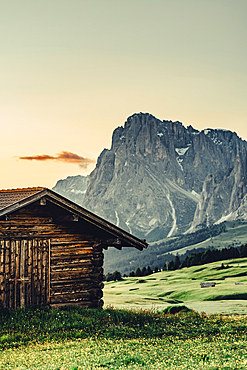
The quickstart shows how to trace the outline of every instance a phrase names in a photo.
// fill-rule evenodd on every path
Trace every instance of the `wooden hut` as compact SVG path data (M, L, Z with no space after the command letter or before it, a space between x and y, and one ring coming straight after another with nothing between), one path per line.
M49 305L53 307L72 304L88 307L103 307L102 295L103 279L103 250L111 246L120 249L124 247L134 247L140 250L147 247L147 243L137 238L51 190L39 187L22 189L0 190L0 306L13 308L34 305Z

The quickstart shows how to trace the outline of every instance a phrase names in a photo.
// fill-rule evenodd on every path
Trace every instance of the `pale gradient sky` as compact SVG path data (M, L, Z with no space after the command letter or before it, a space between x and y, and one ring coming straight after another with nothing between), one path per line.
M96 159L102 150L110 146L112 132L118 126L123 125L127 117L137 112L147 112L163 120L181 121L185 126L191 125L197 129L212 128L223 128L235 131L247 141L247 0L0 0L0 133L1 137L0 156L1 175L0 188L39 186L53 187L57 180L71 175L86 174L92 170L95 165L89 165L87 172L74 163L66 163L53 160L43 162L22 160L17 157L47 154L55 157L64 150L78 155Z

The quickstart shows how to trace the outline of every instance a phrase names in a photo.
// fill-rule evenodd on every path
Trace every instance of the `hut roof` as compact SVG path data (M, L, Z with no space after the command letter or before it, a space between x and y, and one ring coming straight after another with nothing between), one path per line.
M24 188L0 190L0 217L10 214L43 198L44 198L57 206L66 210L76 216L95 226L102 231L119 241L115 244L109 244L119 249L123 246L130 247L134 247L140 250L142 250L148 246L145 240L142 240L134 236L129 233L80 206L57 193L47 188L41 187L36 187L32 188Z
M35 187L31 188L20 188L14 189L0 190L0 210L9 206L21 200L39 192L46 188L40 187Z

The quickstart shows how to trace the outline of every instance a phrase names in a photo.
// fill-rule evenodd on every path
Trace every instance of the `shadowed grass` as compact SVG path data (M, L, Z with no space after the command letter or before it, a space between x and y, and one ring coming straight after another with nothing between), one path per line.
M136 311L109 309L104 310L100 309L86 309L74 306L69 306L62 309L52 310L46 307L42 308L29 308L14 310L2 310L0 316L0 349L12 347L16 347L30 343L40 343L83 338L119 338L123 339L146 338L160 338L170 336L182 339L186 339L201 336L211 337L219 334L223 332L229 332L229 334L240 335L247 332L247 321L243 319L240 326L239 322L231 318L223 320L221 316L208 316L193 311L185 312L181 312L175 315L165 314L161 312L149 311Z
M74 370L115 369L121 370L132 369L152 370L177 369L197 370L216 369L247 369L247 317L239 316L226 317L217 315L211 316L194 312L180 313L174 315L151 312L143 312L123 311L110 309L104 310L86 310L74 307L63 310L35 309L11 311L6 311L2 318L6 318L5 328L1 335L2 341L1 346L0 369ZM33 324L32 334L37 336L32 340L25 328ZM53 331L47 335L47 325L53 325ZM16 318L16 312L20 318L19 324ZM65 325L61 318L66 319ZM61 331L61 324L65 327ZM48 319L48 323L43 322ZM84 323L80 326L80 322ZM11 331L7 332L11 327Z

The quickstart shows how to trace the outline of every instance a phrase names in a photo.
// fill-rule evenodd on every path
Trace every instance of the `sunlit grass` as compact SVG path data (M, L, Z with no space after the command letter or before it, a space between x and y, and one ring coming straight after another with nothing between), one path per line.
M196 312L181 313L172 315L154 311L138 311L118 310L110 308L105 310L84 309L77 307L68 307L60 310L51 310L47 308L32 309L6 310L1 312L0 333L0 369L13 369L17 370L32 369L48 370L111 369L161 369L247 369L247 316L229 316L200 314Z
M122 302L125 308L131 305L139 310L120 310L109 307L103 310L85 309L73 306L52 310L47 307L0 311L0 369L10 369L21 370L28 369L53 370L136 369L140 370L185 369L191 370L224 369L247 369L247 315L209 315L195 311L173 315L163 313L163 309L170 305L176 304L198 309L198 311L232 313L247 313L247 300L228 299L230 295L234 298L246 293L247 277L239 275L247 272L247 258L223 262L234 267L223 270L217 270L222 262L188 268L171 272L162 272L146 277L125 279L119 282L107 283L105 290L105 300L117 307L116 301ZM216 280L216 288L200 288L200 281ZM235 285L235 282L243 282L245 285Z
M185 305L200 312L204 311L209 314L221 313L224 314L247 314L247 293L246 289L247 281L247 258L236 259L210 263L205 265L195 266L174 271L163 271L149 276L143 277L126 278L118 282L109 282L105 283L104 296L105 305L111 304L118 308L144 308L149 309L153 307L159 309L163 309L172 303L180 303ZM201 288L200 281L215 281L217 285L213 288ZM232 267L225 269L219 269L222 263ZM245 285L235 285L236 282L240 282Z
M48 308L9 310L2 311L0 315L0 349L16 347L33 343L56 342L76 339L91 338L96 338L107 339L112 338L123 339L152 338L175 337L181 339L195 338L200 336L208 338L227 333L233 335L244 335L247 331L247 321L244 316L235 316L224 317L219 315L209 316L204 313L200 314L194 311L186 313L181 312L175 315L164 314L163 312L149 311L136 311L109 309L104 310L98 309L85 309L78 307L72 307L70 306L63 309L52 310Z
M60 310L51 310L47 308L13 310L1 312L0 341L1 354L0 361L0 369L89 369L225 369L245 369L247 365L247 316L229 316L200 314L196 312L182 313L172 315L159 312L117 310L113 309L102 310L84 309L76 307L68 307Z
M67 342L59 344L54 344L32 345L25 348L9 349L1 353L0 369L13 369L17 370L22 369L72 370L91 369L146 369L150 370L175 369L188 369L192 370L217 369L247 369L247 346L246 335L243 339L224 335L220 336L209 340L205 338L196 338L185 340L180 340L175 337L167 338L119 340L105 339L100 340L88 339Z

